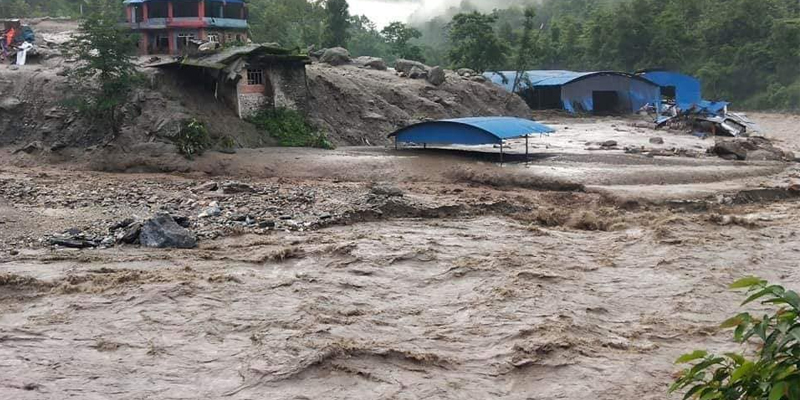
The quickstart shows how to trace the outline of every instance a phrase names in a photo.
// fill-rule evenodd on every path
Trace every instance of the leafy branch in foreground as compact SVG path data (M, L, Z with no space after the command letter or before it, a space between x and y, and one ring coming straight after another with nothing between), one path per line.
M685 370L670 388L670 392L687 389L684 399L694 398L704 400L714 399L733 400L745 399L792 400L800 399L800 307L800 296L795 292L754 277L747 277L731 284L730 289L747 289L748 296L742 306L758 300L763 304L780 307L771 315L766 314L760 319L745 311L722 323L722 328L734 329L734 339L737 343L758 344L752 359L743 354L727 353L719 356L700 350L681 356L675 363L695 363L692 367Z

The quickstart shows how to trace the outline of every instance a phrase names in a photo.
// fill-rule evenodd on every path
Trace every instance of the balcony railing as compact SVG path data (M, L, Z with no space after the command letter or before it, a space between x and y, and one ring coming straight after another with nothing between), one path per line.
M129 23L130 28L135 29L165 29L170 28L193 27L227 28L238 29L247 29L248 25L247 20L226 18L212 18L208 17L201 19L197 17L179 17L171 19L165 18L150 18L146 21L142 21L134 23Z
M248 29L248 24L247 20L242 19L222 18L213 18L207 17L203 19L207 24L207 26L212 27L225 28Z

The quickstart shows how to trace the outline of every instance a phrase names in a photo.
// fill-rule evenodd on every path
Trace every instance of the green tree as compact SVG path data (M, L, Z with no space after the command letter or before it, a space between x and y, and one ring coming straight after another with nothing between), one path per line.
M670 392L683 389L688 390L684 398L732 400L792 400L800 398L800 296L795 292L754 277L739 280L731 285L731 289L748 289L748 296L742 306L760 299L761 304L780 307L776 312L758 317L746 312L737 315L722 323L722 328L733 329L734 341L746 345L751 342L759 343L754 352L736 353L729 352L721 356L713 355L701 349L679 357L676 363L695 363L692 367L685 370L671 387Z
M20 18L31 17L33 8L27 3L23 0L4 0L0 5L0 18Z
M327 0L325 7L326 17L325 21L324 44L325 47L346 47L349 36L350 19L349 6L346 0Z
M276 42L286 47L297 47L304 48L310 45L321 45L321 36L325 15L325 11L321 0L310 1L302 0L252 0L249 5L250 13L250 27L253 40L257 42Z
M355 16L351 18L350 31L350 37L348 45L348 49L353 56L364 56L385 57L389 55L389 52L383 38L374 23L365 16Z
M496 16L487 15L477 12L456 14L449 26L449 38L452 46L447 55L455 68L468 67L480 72L499 67L505 63L506 55L508 50L506 45L499 40L493 29L493 25L496 21Z
M75 54L79 60L79 66L72 70L70 76L78 93L77 101L81 109L100 117L113 132L115 136L119 133L121 121L119 110L127 101L136 79L136 70L132 60L135 49L136 37L118 23L121 17L121 8L116 0L89 0L89 14L81 21L80 29L75 41Z
M421 47L420 47L409 42L413 40L421 38L422 34L419 30L408 26L400 22L393 22L384 28L381 32L390 48L393 55L397 58L409 59L418 61L425 62Z
M529 70L534 58L534 51L532 37L534 26L535 11L531 6L524 11L525 19L523 26L523 32L519 39L514 69L516 74L511 92L515 94L521 83L524 72Z

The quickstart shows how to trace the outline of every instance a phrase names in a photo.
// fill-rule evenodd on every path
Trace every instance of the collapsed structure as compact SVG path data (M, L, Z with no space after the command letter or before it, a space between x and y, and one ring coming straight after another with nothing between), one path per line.
M637 75L657 84L661 89L663 105L656 118L657 125L662 126L667 124L688 125L698 125L709 127L712 134L725 134L733 136L738 136L746 133L755 127L753 122L744 115L728 112L729 103L722 101L710 101L703 99L701 84L699 80L691 76L677 72L657 69L638 71Z
M699 112L707 113L716 115L723 114L727 111L728 102L714 102L702 99L702 93L701 84L699 80L691 76L677 72L658 69L638 71L636 76L640 76L658 85L661 89L661 93L664 103L684 111L695 110Z
M658 85L642 77L625 73L609 71L597 72L579 72L559 70L532 70L519 74L515 71L487 72L484 76L509 91L514 91L524 98L532 109L562 109L572 113L595 113L600 114L633 113L648 105L660 106L660 89Z
M675 124L692 127L700 126L701 130L709 131L713 134L741 135L754 128L754 124L743 115L728 112L728 102L703 100L700 80L678 72L652 68L632 74L612 71L594 72L579 72L560 70L546 70L486 72L484 76L507 91L517 93L533 110L560 109L573 113L612 114L627 114L645 111L655 115L654 119L657 125Z
M243 0L125 0L127 22L131 29L140 33L139 50L141 54L184 54L188 51L193 40L198 40L221 44L246 43L248 39L247 7Z
M221 100L237 113L240 118L247 118L266 108L287 108L303 112L307 111L309 97L305 66L311 62L307 56L293 53L293 51L270 45L254 44L229 48L205 54L198 54L152 64L148 66L178 71L192 83L209 89L209 95Z

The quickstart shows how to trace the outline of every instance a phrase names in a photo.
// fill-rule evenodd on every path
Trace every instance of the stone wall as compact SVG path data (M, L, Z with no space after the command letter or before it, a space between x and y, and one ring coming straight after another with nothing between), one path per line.
M298 62L284 62L274 61L267 63L248 63L247 67L241 71L237 86L238 100L237 110L240 118L246 118L255 114L265 107L289 108L307 113L309 97L306 81L305 65ZM264 80L265 86L247 85L247 69L262 69L264 73Z
M236 84L224 78L219 85L217 89L217 94L218 98L222 100L226 105L236 112L236 115L241 118L241 115L239 107L239 98Z
M268 69L269 78L273 85L274 99L274 106L297 110L305 113L308 109L309 96L306 81L305 65L301 64L284 64Z
M239 117L244 119L255 115L265 107L266 100L267 100L265 95L260 93L239 93L238 100Z

